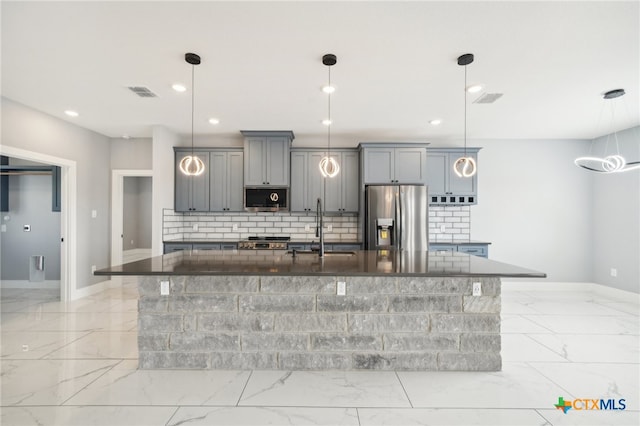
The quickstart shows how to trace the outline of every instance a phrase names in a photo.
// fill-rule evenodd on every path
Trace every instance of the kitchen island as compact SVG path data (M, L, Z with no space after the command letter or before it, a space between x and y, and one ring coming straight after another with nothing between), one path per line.
M501 370L500 341L500 294L502 277L544 278L545 274L457 252L426 252L358 251L346 253L329 253L321 259L316 253L293 253L275 250L237 251L193 251L175 253L96 271L97 275L127 275L139 277L138 329L139 369L281 369L285 370L336 369L492 371ZM473 295L474 287L480 287L480 295Z

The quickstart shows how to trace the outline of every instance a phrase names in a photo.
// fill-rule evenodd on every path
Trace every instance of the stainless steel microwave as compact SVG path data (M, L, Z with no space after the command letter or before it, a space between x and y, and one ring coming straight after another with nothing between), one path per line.
M289 211L288 196L288 188L278 187L280 188L258 188L246 187L244 199L245 210L250 211Z

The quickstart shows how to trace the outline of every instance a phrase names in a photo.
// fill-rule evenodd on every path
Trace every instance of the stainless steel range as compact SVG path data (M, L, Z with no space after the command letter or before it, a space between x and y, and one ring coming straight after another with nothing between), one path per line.
M260 249L283 250L287 250L287 242L290 241L290 237L284 237L268 236L262 237L257 236L253 237L249 237L247 241L240 241L238 244L238 249L260 250Z

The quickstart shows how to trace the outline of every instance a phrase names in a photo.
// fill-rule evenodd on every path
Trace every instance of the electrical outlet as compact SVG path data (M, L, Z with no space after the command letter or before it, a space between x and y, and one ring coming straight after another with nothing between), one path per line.
M163 295L168 295L170 294L170 290L169 281L161 281L160 284L160 294Z
M7 230L6 224L2 224L1 226L0 224L0 232L6 232Z
M130 243L133 247L134 244L134 240L131 240Z
M24 352L28 352L29 350L29 345L25 344L23 344L22 347L22 351Z
M311 228L309 224L306 224L305 227L305 232L310 232L311 230Z
M332 225L328 225L327 227L327 231L330 232L332 232Z
M443 224L441 224L440 227L440 232L445 232L446 228L447 227Z
M337 284L337 295L343 296L346 295L346 282L344 281L338 281Z
M475 296L482 296L482 289L481 282L473 282L473 286L472 295Z
M91 217L93 218L97 218L97 210L92 210L91 213Z
M617 269L615 268L611 268L610 271L610 275L613 277L617 277Z
M232 231L238 231L238 224L233 224L232 227Z
M96 270L97 269L96 265L91 265L91 274L93 274Z
M198 224L193 224L193 231L198 231Z

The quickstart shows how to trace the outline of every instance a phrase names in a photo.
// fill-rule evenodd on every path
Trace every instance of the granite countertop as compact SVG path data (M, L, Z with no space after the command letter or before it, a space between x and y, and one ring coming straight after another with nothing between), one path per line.
M334 254L319 258L317 254L298 253L296 257L284 250L209 251L187 250L99 270L94 275L120 276L175 275L227 275L334 276L394 276L459 277L481 276L496 277L545 278L545 273L531 270L463 253L453 252L414 252L381 250L381 251L358 250L349 254Z

